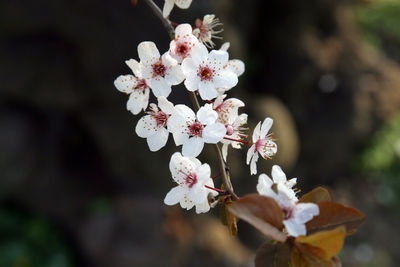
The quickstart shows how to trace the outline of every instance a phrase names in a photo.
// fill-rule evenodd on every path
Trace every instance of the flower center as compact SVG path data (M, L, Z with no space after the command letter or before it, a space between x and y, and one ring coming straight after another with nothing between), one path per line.
M164 77L166 72L166 68L163 63L162 65L162 63L160 59L158 62L152 65L153 71L153 75L156 76L160 76Z
M282 209L284 216L284 220L286 220L290 219L293 215L293 210L291 209L284 208Z
M277 146L276 143L269 138L265 138L263 139L258 139L256 143L255 144L255 149L262 155L264 159L269 159L276 154L277 150Z
M148 87L146 81L143 79L139 79L135 88L133 88L138 90L143 91Z
M180 57L185 58L187 55L190 49L189 48L185 43L181 43L177 45L176 50L177 51L175 51L177 55L182 56Z
M189 132L191 136L201 136L202 134L203 129L203 125L202 124L198 122L194 122L193 124L189 125Z
M197 178L196 174L192 173L188 175L187 174L185 181L185 182L188 186L190 188L194 186L197 182Z
M157 126L162 127L163 127L167 124L168 118L169 117L166 113L159 111L152 115L156 121L157 125Z
M211 80L213 76L213 70L207 66L206 66L199 68L198 76L200 77L201 81L207 80Z
M233 134L235 130L233 126L231 125L225 125L227 131L226 134L230 136L231 135Z

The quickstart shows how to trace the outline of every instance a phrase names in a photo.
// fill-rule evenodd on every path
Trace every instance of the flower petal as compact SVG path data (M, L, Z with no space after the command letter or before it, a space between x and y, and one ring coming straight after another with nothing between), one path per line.
M185 76L184 76L180 65L177 65L170 67L169 72L168 70L165 76L165 80L170 84L173 85L177 85L181 83L185 78Z
M128 59L130 60L126 60L125 62L135 75L136 77L141 78L142 76L141 68L141 64L134 59Z
M302 235L306 235L306 228L305 224L300 224L296 223L293 219L288 219L290 220L284 220L283 223L284 224L289 235L295 237Z
M138 136L143 138L147 138L148 136L152 135L156 132L157 126L157 124L154 118L150 115L145 115L139 120L136 126L135 130Z
M197 214L204 213L208 212L210 209L210 207L208 201L204 201L203 203L197 204L195 205L196 211Z
M197 157L201 152L204 146L204 142L202 138L198 137L192 137L184 141L182 148L182 154L186 157Z
M273 184L273 183L269 176L263 173L262 175L261 173L258 179L257 187L256 187L259 194L272 197L277 194L271 189L271 187Z
M226 70L224 71L220 71L214 78L214 83L217 88L231 89L232 87L236 86L238 82L238 78L236 74L231 71Z
M223 143L222 148L221 150L224 161L227 162L227 157L229 144L227 143Z
M189 8L190 4L191 5L192 0L175 0L175 4L180 8L182 9L186 9Z
M130 96L127 103L127 110L131 111L134 115L135 115L141 112L141 110L145 110L147 108L149 100L149 90L145 90L145 92L144 93L138 90L134 90L130 95Z
M206 125L210 124L215 123L218 117L218 113L212 108L212 104L206 104L200 108L197 112L197 118L199 122Z
M157 60L160 58L160 54L154 42L146 41L142 42L138 45L138 54L140 59L140 63L148 65Z
M272 126L273 122L273 119L272 119L268 117L263 121L261 128L260 136L263 137L265 137L268 133L268 132Z
M211 171L210 166L207 164L202 164L202 165L198 167L197 171L198 183L203 185L210 179Z
M244 62L238 59L231 59L233 60L229 60L227 65L227 69L231 71L237 75L238 77L242 75L243 74L245 70L245 66Z
M260 121L254 129L252 138L253 142L253 144L254 142L255 144L260 137L261 127L261 123Z
M174 104L169 101L168 101L166 97L162 96L161 96L157 98L158 100L158 105L163 112L167 114L172 114L172 113L174 110Z
M177 186L172 188L167 194L164 200L164 203L167 205L174 205L180 202L184 195L186 191L187 190L183 187L179 185Z
M168 130L163 127L161 127L153 134L147 137L147 142L149 146L150 150L150 151L154 152L159 150L166 145L168 138L169 134Z
M187 90L192 92L197 90L200 82L200 78L196 75L194 76L192 76L186 77L186 81L185 79L184 84Z
M218 92L216 88L215 84L210 81L199 81L198 86L200 97L204 100L211 100L217 97L218 96Z
M133 89L137 86L137 79L132 75L120 75L114 82L114 86L120 91L128 94L132 93Z
M285 173L282 170L280 166L276 165L275 164L272 168L271 174L273 179L275 183L285 183L287 180Z
M189 189L188 194L187 192L187 197L196 204L199 204L204 202L207 201L207 195L208 197L207 190L204 186L199 184L198 186L196 183L196 185Z
M253 144L249 149L247 153L246 162L247 165L249 165L251 159L255 153L255 144Z
M161 96L168 97L171 92L171 85L168 84L164 78L160 78L158 77L149 80L149 86L151 87L153 94L157 97Z
M257 168L256 164L258 160L258 156L259 157L257 153L252 157L250 164L250 171L251 175L256 175L257 173Z
M214 123L216 124L211 124L206 126L203 131L203 136L204 142L214 144L218 143L224 137L226 133L226 129L224 125L220 123Z
M319 208L317 204L311 203L297 203L294 212L294 219L296 223L305 223L311 220L314 216L318 216L319 214Z
M165 2L163 8L163 17L165 17L165 18L169 16L174 6L174 0L165 0Z

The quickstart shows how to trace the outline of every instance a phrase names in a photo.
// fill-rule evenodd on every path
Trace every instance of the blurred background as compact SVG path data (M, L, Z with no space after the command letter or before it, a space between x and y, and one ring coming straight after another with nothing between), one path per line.
M145 40L154 41L162 52L168 49L169 39L160 22L142 0L134 8L129 1L13 0L0 3L0 266L27 267L108 266L251 266L255 251L266 239L245 222L239 222L239 236L233 238L219 221L218 209L202 215L163 205L165 195L173 185L168 168L170 154L181 149L175 147L171 139L159 153L150 153L145 140L136 136L134 129L139 116L134 116L126 110L127 96L114 89L113 82L118 75L131 73L124 60L137 57L137 44ZM229 95L245 100L247 105L241 111L249 114L251 127L268 115L275 119L273 130L278 140L279 152L272 161L259 161L258 170L269 174L272 164L280 164L289 177L297 177L303 193L319 185L327 185L336 201L358 208L367 215L367 220L356 234L348 238L340 255L344 266L399 266L400 206L400 0L320 0L298 1L293 0L251 1L229 0L194 0L190 10L173 9L171 17L177 23L190 22L214 12L224 24L223 41L230 41L230 58L241 58L246 64L246 71ZM228 159L235 188L239 195L254 192L258 178L249 176L249 168L245 164L245 151L230 151ZM185 88L175 86L171 98L177 103L189 103ZM210 148L199 159L212 165L216 161Z

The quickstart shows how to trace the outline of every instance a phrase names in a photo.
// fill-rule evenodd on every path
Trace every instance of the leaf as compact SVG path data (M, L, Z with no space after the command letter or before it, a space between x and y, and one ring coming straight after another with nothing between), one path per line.
M310 254L304 252L295 247L292 251L291 256L291 261L292 267L317 267L315 266L322 267L341 267L341 265L337 265L337 262L335 261L337 258L328 261L324 261Z
M267 242L260 246L256 253L255 262L255 267L289 267L290 257L292 246L288 242L282 243L274 244Z
M301 251L306 252L315 256L324 261L330 261L333 257L339 253L343 246L344 239L346 235L346 230L345 226L340 226L332 230L321 231L311 235L305 236L300 236L295 239L295 244Z
M234 214L229 211L227 207L233 202L230 200L229 200L225 202L227 203L223 203L221 207L221 220L223 224L227 226L231 235L233 236L237 235L238 231L237 223L238 219Z
M308 203L306 202L316 203L316 204L323 201L331 201L331 197L327 189L326 189L322 187L318 187L305 194L300 198L299 202L301 202Z
M249 223L264 234L269 237L273 239L281 242L285 242L286 236L281 230L283 227L283 212L274 199L256 194L251 194L241 198L228 206L228 208L233 214Z
M354 233L359 226L363 223L365 219L365 215L360 211L351 207L347 207L341 204L333 202L326 201L318 203L320 214L314 218L306 224L308 233L314 232L316 231L332 229L336 227L341 225L345 225L347 230L347 235Z

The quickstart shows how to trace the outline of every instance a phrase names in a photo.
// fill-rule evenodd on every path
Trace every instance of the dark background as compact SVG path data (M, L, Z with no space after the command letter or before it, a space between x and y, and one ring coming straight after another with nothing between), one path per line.
M83 1L15 0L0 1L0 266L38 266L42 267L89 266L250 266L256 249L264 240L263 236L243 222L239 223L239 237L233 239L218 220L218 208L205 215L164 206L163 198L173 185L168 168L170 154L178 150L170 139L167 146L156 154L149 151L145 140L136 136L134 128L140 115L134 116L125 109L127 97L114 88L113 81L119 75L131 72L124 62L128 58L137 58L137 45L144 40L154 41L162 52L168 49L169 39L160 22L141 0L134 8L129 1ZM340 256L345 266L397 266L400 260L398 252L400 195L400 31L400 3L394 0L359 1L343 0L320 0L298 1L293 0L253 1L225 0L194 0L190 10L173 9L171 19L178 23L190 22L214 12L224 24L224 41L230 41L230 58L241 58L246 64L246 72L229 94L242 99L247 105L241 111L248 113L250 127L268 115L275 119L273 130L278 140L279 152L271 162L259 161L259 172L269 173L272 164L280 164L289 177L297 177L303 193L321 184L329 187L336 201L358 208L367 214L367 221L355 235L348 238ZM249 176L249 168L245 164L245 151L230 151L228 158L235 190L241 195L254 192L257 178ZM172 99L181 103L189 101L183 87L173 87ZM199 159L214 166L215 158L210 148Z

